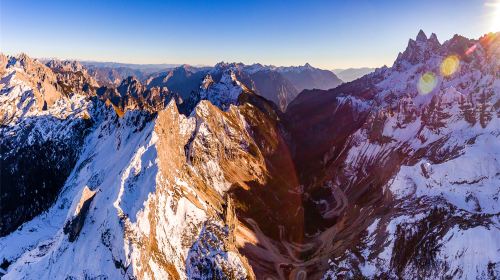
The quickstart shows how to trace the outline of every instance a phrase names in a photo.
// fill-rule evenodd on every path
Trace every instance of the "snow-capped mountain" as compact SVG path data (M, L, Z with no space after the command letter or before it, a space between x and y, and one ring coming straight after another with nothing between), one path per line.
M294 118L292 131L298 151L296 160L298 169L308 171L303 174L311 207L305 218L318 220L307 229L316 239L329 240L330 251L318 250L319 255L325 253L325 265L330 267L324 279L346 278L433 279L496 279L500 270L499 222L498 218L499 170L498 160L500 123L499 34L489 34L477 40L469 40L458 35L440 45L434 33L429 39L421 30L416 40L410 40L407 49L399 55L393 67L378 69L372 74L327 92L305 92L292 103L287 112ZM331 126L337 119L339 126Z
M343 82L333 72L316 68L307 63L302 66L278 67L270 65L266 66L259 64L248 65L238 64L236 65L239 70L245 74L239 78L245 83L255 92L278 105L281 110L285 111L289 103L293 101L298 94L304 90L309 89L329 89L334 88Z
M227 63L221 62L212 67L195 67L184 65L166 71L162 71L150 74L141 69L97 67L91 64L88 72L103 86L111 87L120 85L122 80L131 75L149 88L156 87L165 88L184 102L192 103L191 97L198 94L207 73L217 79L221 76L223 72L229 69L235 73L238 79L253 91L278 105L281 110L285 111L288 104L304 89L328 89L333 88L343 82L331 72L315 68L309 65L293 67L284 67L266 66L259 64L245 65L241 63ZM183 105L182 112L187 105Z
M251 65L220 63L214 67L214 71L222 71L219 69L232 68L240 80L256 93L275 103L284 112L288 105L299 93L305 89L330 89L339 85L343 82L330 71L313 67L307 63L303 66L279 67L256 64Z
M428 37L421 31L391 67L384 67L353 81L328 90L305 90L283 108L279 98L269 98L255 81L272 81L285 86L282 73L302 70L270 69L263 65L219 64L203 73L196 90L183 97L162 84L144 84L136 78L127 78L115 86L97 86L93 76L75 64L52 62L47 66L24 55L16 57L0 56L1 174L0 264L2 279L372 279L497 279L500 274L500 228L498 196L500 192L500 34L489 34L475 41L458 35L441 44L435 35ZM282 97L274 85L265 90Z
M226 114L206 101L201 102L189 119L178 113L174 100L158 112L154 112L138 103L136 107L121 107L122 113L118 113L117 106L88 94L76 91L71 97L61 96L47 107L46 113L36 109L43 101L32 94L35 89L23 77L30 74L30 68L17 67L27 61L37 69L36 73L43 77L52 75L51 70L37 61L22 57L11 57L2 80L2 106L7 109L20 107L19 102L29 106L13 113L17 118L4 124L1 134L24 139L1 138L27 146L29 152L52 140L51 152L32 153L2 149L2 168L20 173L16 176L3 176L7 173L2 171L2 186L13 184L13 191L25 188L25 194L12 203L27 205L30 217L19 217L2 204L2 214L26 222L14 232L19 222L2 218L2 234L1 255L4 278L15 279L85 277L125 278L164 277L186 278L186 275L231 275L243 278L252 271L244 268L244 259L228 239L234 227L234 209L226 192L231 185L221 173L224 153L243 154L245 150L244 142L250 142L248 134L214 134L220 125L227 127L228 131L244 131L246 125L235 109L230 120L240 120L229 125L220 117L205 123L206 118ZM124 81L117 90L122 98L142 92L136 81ZM56 182L45 182L39 174L20 174L31 169L37 172L54 169L52 176L60 179ZM86 121L90 122L72 143L72 130L80 131L78 124ZM2 202L15 198L15 194L2 190ZM19 159L21 155L41 164L31 166ZM40 205L46 195L51 200L35 209L30 204L33 200ZM67 162L51 160L52 156L68 157ZM34 130L23 123L28 118L38 130ZM35 134L32 141L25 141L24 133ZM25 184L23 177L32 175L31 185ZM55 119L52 124L43 117L51 114ZM76 151L70 154L65 150L59 150L68 146ZM232 160L226 164L241 166L241 162ZM212 149L206 146L207 141L216 145ZM234 141L234 149L229 149L230 141ZM70 168L61 169L61 164L67 164ZM67 106L72 106L76 112L69 111Z

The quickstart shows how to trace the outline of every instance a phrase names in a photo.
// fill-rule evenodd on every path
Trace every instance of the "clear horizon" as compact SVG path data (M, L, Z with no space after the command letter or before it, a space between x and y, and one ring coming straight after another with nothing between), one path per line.
M460 0L432 1L377 1L360 1L355 4L334 1L304 2L259 1L251 3L188 1L178 3L154 1L145 3L110 1L103 3L96 1L81 2L65 1L40 2L20 0L0 2L0 52L12 55L23 52L33 57L133 64L182 64L211 66L221 61L282 66L301 65L307 63L322 69L336 69L390 66L400 52L404 50L409 38L415 38L420 28L428 35L436 33L440 42L450 39L455 33L471 38L477 38L489 32L499 31L499 1Z

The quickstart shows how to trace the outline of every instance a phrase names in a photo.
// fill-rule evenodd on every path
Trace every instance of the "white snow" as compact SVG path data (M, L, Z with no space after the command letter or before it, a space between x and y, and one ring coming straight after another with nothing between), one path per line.
M227 110L231 104L236 104L239 96L245 88L245 87L242 83L238 81L234 72L233 69L227 69L222 73L222 77L218 83L213 84L206 89L202 89L200 93L201 100L209 100L213 104L217 106L223 110Z
M399 198L404 198L410 195L417 197L427 196L432 197L442 197L459 208L470 212L487 213L494 214L500 212L500 204L498 200L500 193L500 141L499 136L492 133L485 133L477 137L475 143L465 147L460 157L438 164L432 164L424 160L412 166L402 166L389 188ZM421 169L424 164L430 178L425 177Z

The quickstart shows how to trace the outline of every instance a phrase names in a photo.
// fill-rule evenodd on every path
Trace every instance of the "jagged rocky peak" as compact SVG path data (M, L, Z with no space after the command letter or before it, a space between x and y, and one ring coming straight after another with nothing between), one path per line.
M205 89L208 89L213 83L214 85L214 80L213 80L211 75L209 74L207 74L203 80L201 84L201 89L207 90Z
M52 105L55 101L64 96L68 97L76 93L81 93L87 95L93 95L96 87L98 86L96 81L90 77L84 67L75 61L65 61L51 60L45 66L41 61L32 58L25 54L19 54L21 55L9 57L9 61L5 68L20 68L24 70L18 74L19 78L29 76L29 79L25 79L26 82L31 84L37 96L45 96L47 100L44 100L48 106ZM41 105L45 102L39 102Z
M467 62L475 61L479 64L483 63L482 59L487 59L494 62L498 51L499 33L490 33L476 40L467 38L456 34L450 39L441 44L434 33L427 39L424 32L419 32L416 41L411 38L405 51L399 54L394 64L397 69L406 70L414 65L425 63L431 59L431 57L442 58L451 55L455 55L461 60ZM485 52L489 55L485 58L483 52Z
M493 280L500 274L498 248L482 251L481 239L497 240L498 230L484 225L491 223L498 224L495 218L478 218L477 213L489 213L497 211L496 194L499 188L489 180L498 181L498 177L486 168L476 168L474 164L468 162L471 158L491 163L498 153L491 154L483 143L498 142L500 92L497 61L485 58L497 39L491 35L487 37L491 43L483 52L484 40L467 40L467 50L478 44L467 59L460 58L460 70L444 78L439 66L450 55L459 55L466 50L450 49L448 41L438 48L433 36L427 39L421 33L417 40L411 40L407 52L415 56L415 66L408 63L411 56L405 57L403 65L378 70L366 77L328 91L311 91L301 95L286 111L291 120L291 135L297 148L295 161L302 174L307 195L312 200L306 203L305 220L314 220L318 214L328 219L310 224L309 232L321 231L320 236L328 231L317 227L335 228L335 236L320 239L333 239L334 244L351 248L337 255L332 251L329 255L330 270L325 278L411 279L412 277L474 279L479 275L492 275ZM419 80L428 71L433 71L437 81L430 92L417 92ZM356 214L350 218L352 207L379 214ZM457 164L463 167L463 173L452 175L448 170ZM332 221L332 211L337 211L345 205L345 211ZM472 261L460 252L479 252L473 256L478 262ZM347 241L360 232L361 243ZM354 225L359 222L367 225L358 228ZM486 178L480 181L465 178ZM391 199L382 198L390 193ZM350 225L342 229L341 224ZM476 239L475 234L483 236Z
M131 96L138 97L145 89L145 88L142 84L137 78L133 76L129 76L121 82L121 83L117 88L118 92L122 98L128 95L133 95Z
M87 71L85 67L77 61L71 60L60 60L52 59L46 63L47 66L55 71L66 72L75 72L79 71L84 72L86 73Z
M436 34L434 33L433 32L429 38L429 42L430 40L433 44L438 45L440 44Z
M96 92L100 99L112 104L118 116L122 117L127 111L140 110L152 113L156 113L164 108L173 97L177 101L181 102L182 98L175 93L171 93L167 87L159 86L148 87L144 85L135 77L130 76L123 80L117 87L111 86L101 86Z
M17 56L8 56L8 62L4 70L4 74L8 73L12 74L8 79L17 79L28 85L32 88L35 99L34 98L36 106L39 110L46 109L68 94L63 89L58 82L57 75L49 68L39 61L30 57L23 53ZM2 86L6 86L10 85L9 81L6 81Z
M210 102L223 110L227 110L231 104L237 104L238 99L241 93L252 93L243 83L239 81L236 73L234 67L225 67L219 72L215 74L220 76L219 80L215 82L213 81L211 76L207 76L204 81L203 85L207 85L207 87L202 87L200 92L198 101L196 103L200 100L209 100Z
M220 61L222 62L218 62L214 67L214 68L219 69L236 68L243 66L244 66L244 64L240 62L228 62Z
M416 40L418 42L425 42L429 39L427 39L427 35L425 33L422 29L420 29L417 35Z
M8 66L13 66L15 65L19 67L26 67L29 65L33 64L34 60L25 53L21 53L16 56L7 56L9 57L9 61Z
M55 80L55 76L49 68L39 61L30 57L26 53L22 53L16 56L8 56L8 62L6 66L8 68L13 68L17 67L23 69L23 73L30 75L30 76L39 80L45 80L53 82Z
M91 96L95 94L95 90L99 87L98 83L95 78L91 76L85 67L77 61L67 60L49 60L46 64L58 77L58 84L60 88L66 95L70 95L77 92L80 93L84 93L87 95Z
M439 41L436 34L432 32L430 37L427 37L427 36L423 30L421 28L418 33L415 40L411 39L408 41L413 41L418 42L424 44L429 44L432 46L436 46L440 45Z
M409 39L407 47L404 52L399 54L395 62L395 65L400 65L406 63L413 65L417 64L429 59L432 54L438 54L438 50L440 49L441 45L434 33L428 38L427 37L423 30L420 30L417 35L416 40Z
M224 71L226 69L233 67L237 67L237 63L230 63L222 61L217 63L216 63L211 72L217 72Z

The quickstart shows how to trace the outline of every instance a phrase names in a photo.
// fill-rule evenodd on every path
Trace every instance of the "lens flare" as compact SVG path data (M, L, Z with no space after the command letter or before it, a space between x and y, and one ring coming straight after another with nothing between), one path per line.
M436 87L437 83L437 79L434 73L430 72L427 72L421 76L418 83L418 87L419 93L424 95L429 93Z
M488 9L489 11L487 15L487 17L489 17L490 24L489 29L491 29L487 31L493 32L497 32L500 31L500 0L490 0L485 3L485 5Z
M446 77L449 76L450 76L456 72L458 68L460 61L457 55L451 55L447 57L446 57L441 64L440 67L441 74Z
M474 44L474 45L467 49L465 53L468 57L469 56L476 50L477 46L477 44Z

